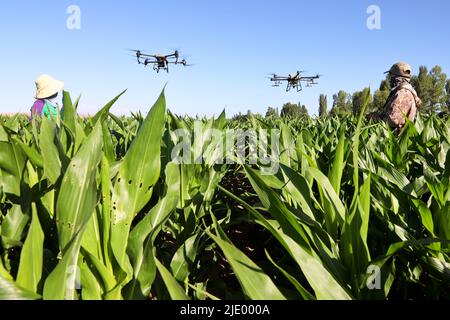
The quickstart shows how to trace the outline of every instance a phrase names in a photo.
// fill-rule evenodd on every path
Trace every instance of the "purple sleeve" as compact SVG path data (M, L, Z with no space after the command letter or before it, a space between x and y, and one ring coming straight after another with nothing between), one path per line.
M36 100L31 109L31 119L33 119L35 115L41 116L43 108L45 104L44 100Z

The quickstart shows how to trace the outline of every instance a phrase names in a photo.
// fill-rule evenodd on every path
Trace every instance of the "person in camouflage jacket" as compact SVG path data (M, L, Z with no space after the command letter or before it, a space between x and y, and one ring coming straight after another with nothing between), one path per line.
M387 121L392 128L401 132L406 123L404 116L411 121L414 121L418 110L422 103L415 90L410 83L412 74L411 70L411 66L402 62L400 62L393 65L391 69L388 71L391 85L391 92L387 100L382 114L378 115L370 115L369 118Z

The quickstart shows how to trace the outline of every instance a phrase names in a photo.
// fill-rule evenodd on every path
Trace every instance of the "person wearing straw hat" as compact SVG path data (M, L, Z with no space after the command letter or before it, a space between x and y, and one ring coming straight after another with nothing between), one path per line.
M31 109L31 121L39 117L46 117L51 120L57 118L59 111L59 107L55 100L57 99L58 93L64 88L64 83L55 79L47 74L45 74L38 77L35 82L36 86L36 92L35 96L36 100Z

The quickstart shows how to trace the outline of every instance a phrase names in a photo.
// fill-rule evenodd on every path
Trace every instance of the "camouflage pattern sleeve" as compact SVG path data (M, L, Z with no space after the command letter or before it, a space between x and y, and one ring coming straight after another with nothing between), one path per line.
M404 114L412 121L414 121L416 114L417 110L416 103L415 99L413 95L410 91L405 89L402 89L397 92L392 101L387 115L388 120L391 126L401 129L403 128L406 122L402 114Z

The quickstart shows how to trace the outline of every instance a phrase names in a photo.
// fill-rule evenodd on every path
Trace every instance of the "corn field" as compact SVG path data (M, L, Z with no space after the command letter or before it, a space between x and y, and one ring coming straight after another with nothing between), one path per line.
M367 122L363 117L364 108L359 118L280 119L251 117L243 121L228 121L224 114L212 119L195 119L177 116L168 111L163 93L146 116L117 117L109 112L121 95L112 100L93 117L84 119L77 116L78 100L73 102L68 93L64 92L64 113L56 122L44 118L36 125L24 116L2 117L0 129L0 299L91 300L220 300L237 299L260 300L444 299L450 298L450 119L420 115L415 123L408 122L401 134L393 133L386 123ZM195 139L193 131L195 121L203 130L252 129L279 129L279 170L270 175L262 174L261 164L218 162L217 145L207 138ZM202 163L178 163L170 157L178 139L173 133L179 129L188 130L192 148L204 155Z

